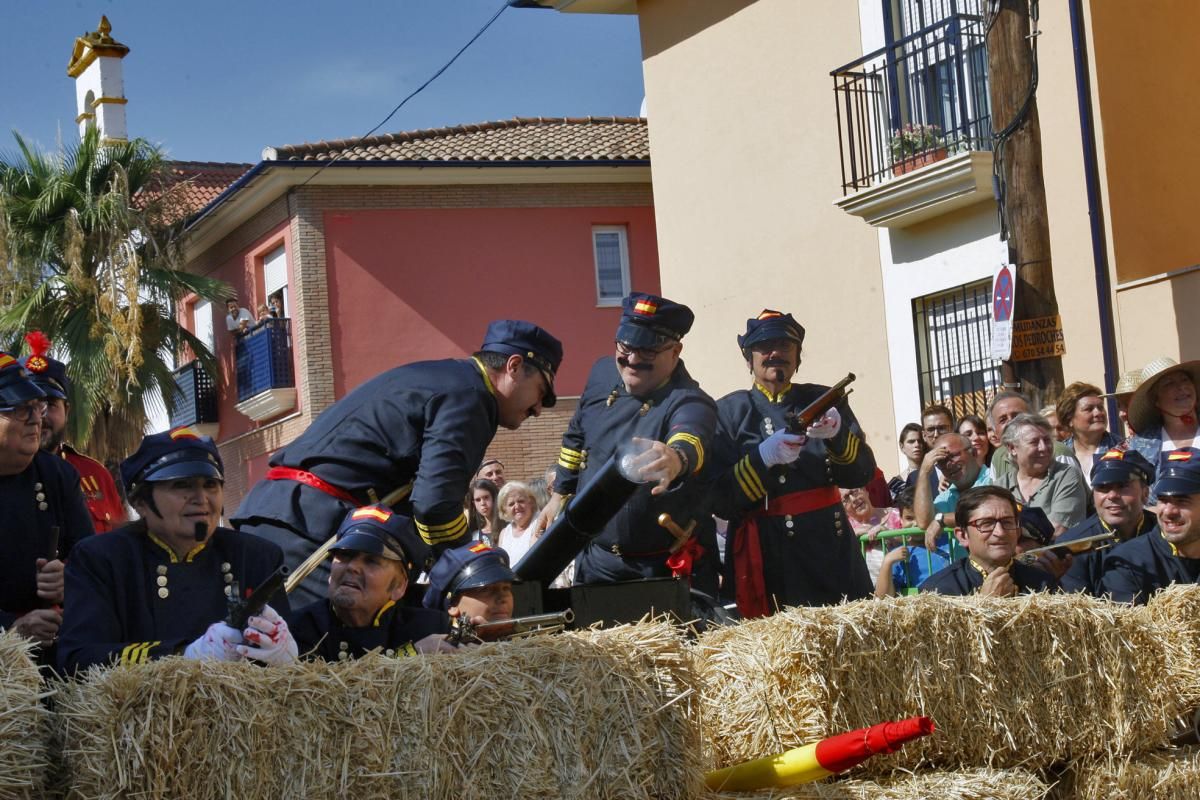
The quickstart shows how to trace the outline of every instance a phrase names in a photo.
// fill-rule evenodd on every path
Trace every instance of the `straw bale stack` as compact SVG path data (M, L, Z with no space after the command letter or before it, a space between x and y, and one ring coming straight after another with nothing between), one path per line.
M994 770L984 768L949 772L933 772L899 775L879 782L855 779L813 783L769 792L711 794L708 800L865 800L1043 800L1051 789L1037 774L1022 769Z
M695 797L703 790L703 769L694 702L695 679L691 654L670 624L660 622L465 648L456 654L395 660L372 655L357 662L272 668L168 659L146 665L92 671L83 682L63 688L59 706L64 725L65 754L74 797L211 798L328 798Z
M1168 662L1167 672L1183 708L1188 710L1200 707L1200 586L1192 584L1182 585L1176 584L1165 588L1154 595L1147 606L1147 611L1159 631L1159 638L1166 650Z
M31 642L14 633L0 633L0 800L12 798L42 798L49 766L47 752L47 712L42 703L43 690L38 670L30 657Z
M1161 751L1124 759L1106 760L1088 763L1080 762L1072 765L1052 795L1055 800L1092 800L1099 797L1108 800L1194 800L1200 793L1200 749L1191 747L1182 749Z
M921 714L933 717L939 729L933 736L909 743L896 755L871 758L861 769L873 775L930 764L944 769L1042 767L1071 759L1150 750L1167 745L1173 717L1182 712L1166 674L1165 648L1156 640L1158 630L1145 610L1075 595L1032 595L1003 599L964 598L923 595L881 601L869 600L828 608L792 609L775 616L708 633L699 642L704 722L716 767L782 751L881 721Z

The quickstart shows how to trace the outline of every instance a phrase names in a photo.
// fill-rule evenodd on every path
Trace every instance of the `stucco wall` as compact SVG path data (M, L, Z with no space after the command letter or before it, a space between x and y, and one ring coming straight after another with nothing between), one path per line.
M693 306L698 319L682 353L692 373L715 397L750 382L734 338L764 306L792 312L808 331L798 380L833 383L850 370L859 376L852 404L874 448L883 455L895 451L895 432L877 235L873 228L832 206L842 190L831 70L862 55L857 2L769 0L698 3L681 0L642 0L639 5L663 294Z

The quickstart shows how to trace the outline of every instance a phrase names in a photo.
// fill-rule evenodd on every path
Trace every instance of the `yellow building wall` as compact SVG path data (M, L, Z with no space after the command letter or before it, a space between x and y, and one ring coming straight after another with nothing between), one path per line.
M851 404L886 471L895 459L895 438L877 231L832 205L842 190L831 70L862 55L857 3L846 0L720 0L638 0L663 294L694 307L698 320L685 342L684 357L695 378L715 397L751 383L735 340L747 321L765 307L791 312L808 329L798 380L831 384L853 370L858 376Z
M1103 130L1115 270L1121 283L1200 264L1200 226L1196 223L1200 181L1200 158L1196 158L1196 145L1200 132L1200 107L1196 95L1196 81L1200 71L1200 49L1197 45L1197 33L1200 29L1200 4L1194 0L1145 0L1135 3L1092 0L1090 7L1099 111Z

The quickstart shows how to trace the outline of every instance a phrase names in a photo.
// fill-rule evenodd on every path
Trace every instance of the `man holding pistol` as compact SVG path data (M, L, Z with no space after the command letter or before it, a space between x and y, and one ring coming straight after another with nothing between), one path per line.
M746 617L763 616L785 606L830 604L870 596L874 590L857 538L845 517L838 488L864 487L874 475L876 464L855 417L843 398L803 433L789 433L785 414L801 411L826 392L827 386L791 383L800 363L805 329L789 314L767 309L747 322L745 333L736 339L753 378L752 388L731 393L718 401L719 429L714 465L716 472L715 501L717 515L730 520L732 564L738 610Z

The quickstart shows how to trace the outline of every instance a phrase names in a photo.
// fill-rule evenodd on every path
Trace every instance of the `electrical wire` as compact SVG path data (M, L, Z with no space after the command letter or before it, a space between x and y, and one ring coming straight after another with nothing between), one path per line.
M502 0L500 7L482 27L447 61L420 85L406 96L377 124L358 139L367 139L392 119L400 109L430 85L455 63L496 21L508 7L508 0ZM336 154L333 158L323 162L320 168L301 183L298 188L304 187L328 167L342 159L343 151Z

